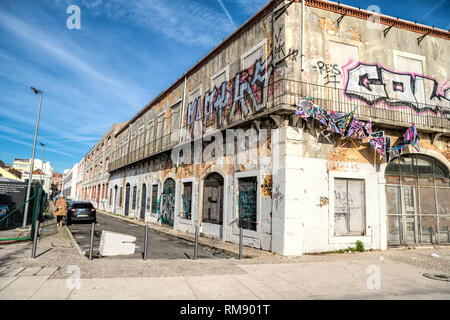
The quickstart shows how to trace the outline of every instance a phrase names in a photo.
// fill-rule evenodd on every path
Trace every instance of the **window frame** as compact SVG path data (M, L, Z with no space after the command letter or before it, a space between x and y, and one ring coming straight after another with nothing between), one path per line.
M329 179L328 218L328 232L329 244L345 244L354 245L355 241L359 240L372 246L375 242L373 227L379 228L381 223L379 217L382 206L372 209L368 203L371 199L367 196L370 184L379 186L378 176L371 175L367 172L358 172L330 171L328 175ZM352 179L363 180L365 193L364 194L364 225L365 235L335 235L334 232L335 205L334 192L335 188L334 184L335 178ZM374 194L372 204L375 200L379 204L378 198L384 196L384 188L382 188L383 192L378 189L372 189Z
M234 174L234 183L233 187L234 199L235 200L233 213L232 220L239 219L239 205L238 207L239 197L238 182L240 178L245 178L256 177L257 185L256 195L257 199L256 218L256 230L247 229L243 229L243 236L253 238L259 238L262 228L261 223L262 197L261 192L258 187L261 185L261 177L262 173L258 170L250 170L252 171L238 172ZM239 229L238 225L235 220L232 224L233 231L233 235L239 236ZM224 215L225 213L227 200L224 196Z
M185 178L181 179L180 183L179 202L179 210L178 208L179 214L179 221L182 223L189 224L193 224L194 222L194 214L193 209L195 197L194 178L192 177L188 177L190 178ZM183 208L183 201L182 197L184 193L184 184L186 183L190 183L192 184L191 197L191 219L189 219L181 218L181 211Z

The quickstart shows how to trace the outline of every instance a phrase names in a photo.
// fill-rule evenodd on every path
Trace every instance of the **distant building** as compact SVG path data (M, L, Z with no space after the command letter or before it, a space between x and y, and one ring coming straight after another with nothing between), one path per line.
M0 176L4 178L19 181L21 181L21 172L18 171L14 169L12 169L10 165L6 164L2 161L0 159Z
M96 208L102 209L106 209L109 195L108 194L108 186L109 176L108 169L111 161L113 148L115 148L116 142L115 138L117 133L127 124L125 122L120 124L114 124L92 148L79 163L79 174L82 175L82 179L81 186L79 183L80 193L80 199L85 200L90 200Z
M63 176L63 174L55 172L52 176L52 187L51 185L52 195L54 196L58 195L62 190Z
M48 193L51 191L52 177L53 173L53 169L50 164L50 162L44 162L39 159L34 159L33 167L32 182L37 181L41 183L45 192ZM12 169L17 171L21 173L21 181L28 182L29 178L30 171L31 165L31 159L24 159L14 158Z
M72 168L64 170L63 179L63 193L64 197L75 200L77 199L76 188L77 179L78 171L78 163L76 163Z

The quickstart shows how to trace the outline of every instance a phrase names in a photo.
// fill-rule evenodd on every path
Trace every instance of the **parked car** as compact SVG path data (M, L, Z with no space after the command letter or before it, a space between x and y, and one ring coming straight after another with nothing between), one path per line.
M96 210L92 204L91 202L73 201L72 206L68 207L66 221L68 226L69 225L70 225L74 222L81 221L85 221L96 222Z
M0 193L0 220L3 220L0 224L0 229L6 229L12 225L13 221L13 217L11 216L5 219L4 221L3 218L5 217L15 208L14 203L10 195L4 193Z
M74 201L70 199L66 199L67 206L67 210L69 210L71 206L72 206Z

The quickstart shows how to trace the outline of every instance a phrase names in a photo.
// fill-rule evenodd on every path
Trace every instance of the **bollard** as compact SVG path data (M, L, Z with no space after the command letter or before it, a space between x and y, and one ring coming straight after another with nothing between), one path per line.
M195 238L194 255L194 260L197 260L198 248L198 244L199 228L197 224L195 227Z
M148 225L145 225L145 230L144 247L144 254L143 259L146 260L147 260L147 255L148 239Z
M93 248L94 235L95 223L92 223L91 226L90 244L89 255L89 260L92 260Z
M37 240L39 229L39 220L38 218L35 222L34 236L33 239L32 256L33 260L34 259L36 254Z
M243 254L243 230L242 226L240 226L239 243L239 258L241 261Z

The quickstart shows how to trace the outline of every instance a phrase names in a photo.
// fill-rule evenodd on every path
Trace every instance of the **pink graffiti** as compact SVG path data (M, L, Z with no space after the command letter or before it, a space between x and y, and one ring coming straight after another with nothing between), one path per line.
M416 73L392 71L378 64L369 64L358 62L352 65L351 59L347 64L342 67L344 76L346 73L344 94L350 99L356 99L364 102L370 106L375 106L381 102L391 108L405 108L412 109L416 114L430 113L437 115L441 114L450 120L450 86L447 85L448 81L440 84L437 80L431 77Z

